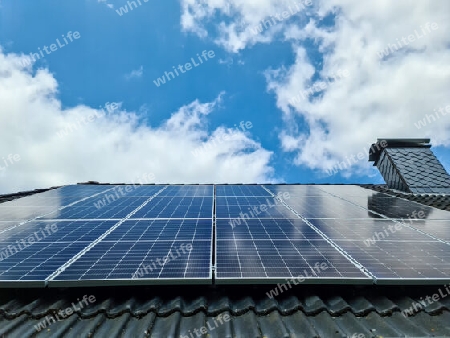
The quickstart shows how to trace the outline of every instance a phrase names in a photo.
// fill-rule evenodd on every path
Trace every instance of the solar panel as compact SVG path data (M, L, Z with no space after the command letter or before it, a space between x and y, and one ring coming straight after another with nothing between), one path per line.
M60 221L54 222L32 221L0 234L0 286L7 286L13 285L17 287L22 286L44 286L48 277L58 268L87 246L95 239L109 229L116 222L106 221L96 221L84 222L76 221L68 222Z
M372 279L324 239L288 208L284 204L282 200L276 198L263 186L257 187L253 190L247 191L239 186L217 186L216 191L230 196L216 196L216 276L215 280L216 284L239 283L275 283L284 282L288 279L299 278L306 283L336 283L351 282L356 284L372 283ZM262 189L271 196L265 197L254 197L256 188ZM253 194L249 196L242 195L247 192ZM276 192L286 192L282 188ZM266 205L263 211L261 205Z
M288 209L278 200L272 197L250 197L243 196L239 197L216 197L216 218L232 218L236 219L253 218L297 218L297 216Z
M239 197L243 196L254 197L271 197L271 194L259 185L216 185L216 196L226 196Z
M212 284L212 233L213 189L204 189L197 186L174 186L165 197L154 197L121 220L97 242L54 273L48 282L49 286L76 285L172 284L181 284L191 283L200 284ZM167 191L166 186L160 193ZM204 196L209 192L211 196Z
M356 186L319 186L323 191L330 193L344 200L378 213L382 214L388 218L403 219L425 219L450 220L450 212L423 205L422 204L386 194L373 191ZM371 218L373 214L368 214Z
M355 284L442 283L450 280L449 250L450 240L450 218L446 212L356 186L288 185L85 185L67 186L0 204L0 286L83 286L154 284L198 284L283 283L295 277L305 283L350 283ZM418 217L411 221L406 216L414 211ZM49 232L52 226L58 230Z
M203 219L195 220L134 220L126 221L114 230L99 243L69 266L60 274L49 282L49 286L68 285L102 285L135 284L167 284L172 282L183 283L210 284L212 279L211 264L212 224L211 220Z
M304 279L303 283L340 283L351 282L357 284L373 283L371 279L303 222L299 220L277 219L260 219L256 220L244 220L241 225L236 227L236 231L232 230L227 220L217 220L216 227L216 284L241 283L273 283L286 282L287 279L296 278Z

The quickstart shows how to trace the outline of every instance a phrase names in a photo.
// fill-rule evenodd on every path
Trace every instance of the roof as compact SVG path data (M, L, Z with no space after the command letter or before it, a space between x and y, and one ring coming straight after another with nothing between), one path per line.
M22 289L4 289L0 291L0 336L11 337L47 336L62 337L209 337L425 337L439 337L450 336L450 298L446 288L437 286L367 286L333 285L328 286L300 285L281 293L275 298L268 297L266 293L275 286L215 286L183 286L119 287ZM363 187L450 211L450 195L410 194L390 190L384 185L363 185ZM59 320L58 313L72 307L85 295L95 295L95 301L88 306L76 308L67 318ZM404 312L439 291L446 296L425 306L417 306L416 311ZM35 326L46 321L55 323L37 332ZM23 193L0 197L0 201L23 197ZM25 192L30 195L41 191ZM202 328L206 330L206 334L201 333Z
M0 334L10 337L27 337L36 334L35 325L55 312L69 308L72 302L84 295L96 295L96 303L77 312L66 319L57 321L36 336L75 337L192 337L196 337L194 330L209 325L208 333L200 337L402 337L450 336L450 297L441 300L416 312L411 316L404 316L402 312L410 307L412 303L436 292L436 288L392 287L359 288L342 286L329 286L315 287L310 285L296 288L281 294L276 300L266 297L267 287L213 288L183 287L122 288L119 292L112 288L98 288L53 290L47 289L38 293L28 290L13 291L2 296L0 303ZM220 325L220 319L227 315L232 319Z
M378 168L389 188L411 193L420 194L426 193L441 194L450 194L450 176L443 166L430 149L429 139L390 139L386 140L378 140L377 144L373 144L369 156L369 161L373 161Z

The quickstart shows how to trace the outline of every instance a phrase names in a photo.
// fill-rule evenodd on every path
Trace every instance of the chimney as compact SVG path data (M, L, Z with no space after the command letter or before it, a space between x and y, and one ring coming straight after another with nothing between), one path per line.
M389 188L411 193L415 193L419 194L424 193L450 194L450 176L431 150L430 139L378 139L377 143L373 144L369 151L369 161L373 161L379 170Z

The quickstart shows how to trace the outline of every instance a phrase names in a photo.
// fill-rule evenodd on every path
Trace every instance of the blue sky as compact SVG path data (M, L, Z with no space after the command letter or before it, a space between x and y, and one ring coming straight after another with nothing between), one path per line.
M20 155L20 161L12 161L0 175L0 193L91 180L115 182L128 182L147 173L153 173L157 183L221 182L382 183L382 178L365 158L330 176L326 172L337 163L368 148L378 137L431 137L435 152L449 171L450 113L418 129L414 124L438 107L449 105L450 78L448 25L449 5L443 2L412 5L408 2L373 4L364 8L355 1L288 1L262 0L257 5L241 0L221 0L213 3L201 0L142 1L140 6L120 15L116 12L128 5L126 1L80 0L28 2L24 0L8 1L0 1L0 87L6 88L0 98L3 107L0 112L1 134L0 159L12 153ZM436 22L439 26L407 48L396 51L381 61L376 53L428 22ZM214 51L214 57L159 87L153 82L174 66L184 64L204 51ZM28 55L54 43L69 33L79 32L80 37L27 66ZM253 29L262 21L275 17L295 4L304 4L303 8L256 34ZM106 103L114 103L115 109L90 122L79 122L105 107ZM295 102L291 98L325 81L325 89L312 92L306 99ZM251 122L252 128L236 130L241 121ZM341 70L347 70L348 75L326 82ZM202 153L196 156L191 152L202 148ZM225 134L234 140L226 142Z

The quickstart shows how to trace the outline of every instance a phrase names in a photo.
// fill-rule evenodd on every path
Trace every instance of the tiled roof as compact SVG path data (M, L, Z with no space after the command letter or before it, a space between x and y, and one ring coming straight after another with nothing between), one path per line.
M450 176L440 162L429 148L386 148L381 154L380 158L377 165L388 186L391 188L418 194L425 193L450 194Z
M97 298L95 303L78 311L65 319L57 321L36 336L81 337L197 337L193 330L209 325L208 332L200 337L359 337L406 337L450 336L450 297L439 300L409 316L405 316L401 313L415 302L437 292L437 287L421 287L359 288L343 286L323 286L319 287L299 285L294 289L285 292L274 300L266 296L267 288L256 287L222 288L174 287L130 288L112 289L108 288L68 289L64 290L50 289L36 293L31 290L16 290L3 295L0 302L0 335L7 337L28 337L37 333L34 326L56 311L72 307L71 303L85 295L93 295ZM227 314L231 320L220 322Z

